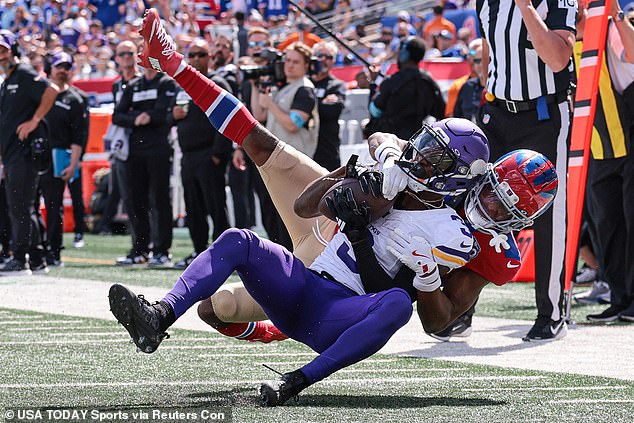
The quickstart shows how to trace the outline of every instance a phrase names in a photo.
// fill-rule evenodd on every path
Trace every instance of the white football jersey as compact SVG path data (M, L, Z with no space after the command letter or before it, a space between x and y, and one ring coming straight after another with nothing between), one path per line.
M371 242L373 250L379 263L393 279L402 265L400 261L385 248L389 233L398 228L405 233L424 238L430 243L436 262L440 265L452 268L462 267L469 261L474 242L472 235L461 217L451 208L446 207L441 209L421 210L402 210L392 209L388 215L373 222L368 228L372 236ZM327 245L323 252L316 258L310 268L317 272L325 271L339 282L361 295L366 294L357 269L356 258L351 244L344 233L337 233Z

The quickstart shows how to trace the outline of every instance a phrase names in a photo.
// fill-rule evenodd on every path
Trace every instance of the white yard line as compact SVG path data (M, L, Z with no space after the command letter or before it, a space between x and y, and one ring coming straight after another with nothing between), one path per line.
M524 343L521 339L529 330L533 322L527 321L474 317L472 335L457 342L440 342L424 334L415 312L409 323L397 333L379 353L416 357L433 358L471 364L493 365L501 367L609 377L634 381L634 331L632 326L607 326L595 325L570 328L567 337L560 341ZM114 320L109 310L107 295L111 282L56 278L45 276L32 276L13 283L0 283L0 307L71 316ZM209 326L199 319L194 306L173 327L182 329L199 330L211 333ZM133 292L145 294L151 300L162 298L166 290L161 288L130 286ZM605 351L614 352L608 360L597 360L605 355ZM18 320L13 317L3 322L0 317L0 328L8 322ZM309 353L297 357L315 356ZM24 316L25 321L33 316ZM274 354L259 354L264 357ZM44 324L46 320L36 323Z
M581 399L557 400L551 400L547 402L550 404L575 404L590 403L594 404L594 403L598 404L605 403L634 403L634 399L585 399L581 398Z
M630 386L618 385L614 385L612 386L584 386L562 387L538 387L532 386L523 388L526 392L535 391L591 391L614 390L628 389ZM469 392L505 391L517 391L517 388L497 387L491 387L487 388L463 388L462 391Z

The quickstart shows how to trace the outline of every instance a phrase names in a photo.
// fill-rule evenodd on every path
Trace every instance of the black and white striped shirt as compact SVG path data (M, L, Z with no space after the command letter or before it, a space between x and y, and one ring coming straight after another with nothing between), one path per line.
M565 91L569 85L572 68L567 68L557 73L553 72L539 57L530 40L519 9L513 0L477 0L476 6L480 21L481 32L488 43L490 55L486 90L501 99L523 101L534 99L544 95ZM533 6L550 30L567 30L575 32L575 23L577 11L577 0L532 0Z

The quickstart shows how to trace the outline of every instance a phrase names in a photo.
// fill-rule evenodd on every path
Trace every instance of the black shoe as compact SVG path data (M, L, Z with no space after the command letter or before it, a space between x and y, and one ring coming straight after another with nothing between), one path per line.
M174 264L174 268L177 269L183 270L187 268L193 261L198 255L198 253L194 252L190 254L190 255Z
M151 267L167 267L171 265L171 257L169 254L161 253L155 253L157 254L153 254L152 258L148 261L148 266Z
M619 314L619 319L622 321L630 322L634 322L634 301L628 308L620 313Z
M168 334L160 330L161 318L161 314L155 305L151 305L142 295L137 296L131 291L122 285L116 284L111 286L109 293L110 308L117 321L122 324L129 333L139 350L148 354L154 352L158 347L164 338L169 338Z
M74 239L73 242L73 247L76 248L82 248L85 246L85 242L83 238L83 234L81 233L75 233Z
M141 254L131 253L124 257L117 258L116 265L123 266L129 266L143 264L147 263L148 259L147 254Z
M47 274L49 273L49 269L45 260L43 260L38 263L30 262L30 267L32 274Z
M535 322L532 328L522 340L527 342L532 341L548 341L561 339L567 335L567 325L564 319L556 321L546 318L538 317Z
M63 263L60 258L60 254L52 251L50 251L46 254L45 261L48 267L63 267Z
M438 339L442 341L449 341L453 337L468 337L472 334L471 320L472 320L470 315L462 315L451 324L447 328L442 331L434 333L429 333L428 335L434 338Z
M309 385L304 375L300 370L297 370L292 372L283 374L280 380L273 380L262 383L259 389L260 403L263 406L276 406L284 404L289 398L296 397L304 389Z
M26 263L13 257L11 257L5 264L3 268L0 271L2 273L8 275L17 275L15 276L31 275L32 273L29 267L27 267Z
M595 322L610 322L614 321L618 319L620 313L626 310L626 307L617 305L612 305L603 311L604 312L594 314L590 314L586 316L587 320Z

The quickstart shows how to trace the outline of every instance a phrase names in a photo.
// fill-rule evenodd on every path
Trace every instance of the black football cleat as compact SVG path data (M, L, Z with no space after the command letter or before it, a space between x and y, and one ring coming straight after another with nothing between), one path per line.
M279 380L275 380L263 382L259 388L260 400L260 405L268 407L283 405L290 398L297 397L302 390L308 386L306 379L300 369L292 372L283 374Z
M127 288L119 284L113 284L109 291L109 299L111 311L119 323L123 325L140 351L147 353L153 353L158 347L164 338L169 338L168 334L160 330L161 316L160 312L155 306L151 304L141 295L136 295Z

